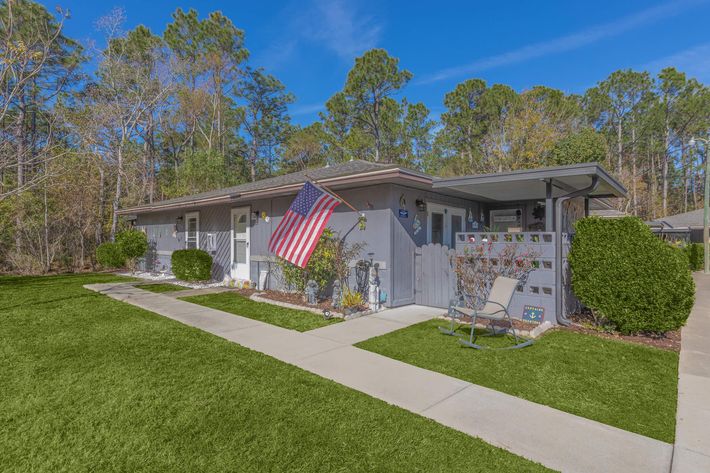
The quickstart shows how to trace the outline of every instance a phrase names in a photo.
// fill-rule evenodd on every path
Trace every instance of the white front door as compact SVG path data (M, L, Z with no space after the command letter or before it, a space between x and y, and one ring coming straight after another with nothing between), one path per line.
M232 208L231 215L231 277L237 279L250 280L250 219L250 207Z
M436 243L447 246L450 248L455 248L455 233L465 231L465 217L466 213L465 209L447 206L439 204L427 203L428 220L427 235L427 243Z

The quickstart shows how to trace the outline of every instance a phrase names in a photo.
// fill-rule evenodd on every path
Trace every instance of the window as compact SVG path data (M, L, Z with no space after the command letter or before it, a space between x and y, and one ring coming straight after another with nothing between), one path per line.
M431 212L431 243L444 244L444 214L436 212Z
M195 249L199 248L199 213L193 212L185 215L185 240L187 249Z
M456 215L452 213L451 218L451 239L449 247L452 248L456 248L456 233L463 232L463 223L464 217L461 215Z

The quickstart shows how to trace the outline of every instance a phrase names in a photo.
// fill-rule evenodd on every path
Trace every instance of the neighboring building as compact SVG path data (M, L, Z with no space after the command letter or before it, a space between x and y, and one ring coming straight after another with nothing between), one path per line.
M363 213L367 219L366 230L357 229L358 215L343 204L338 206L327 226L354 242L366 243L362 258L379 264L381 288L387 296L386 306L428 302L416 297L421 285L437 283L424 281L417 275L416 255L421 253L421 248L433 243L455 248L457 232L556 232L558 242L564 233L571 232L573 221L589 213L588 198L623 197L627 191L596 163L442 179L392 164L353 161L341 164L283 175L233 187L126 209L121 212L138 227L146 231L151 248L144 264L144 269L158 271L170 270L170 256L174 250L185 248L202 248L213 256L213 278L222 279L225 275L257 282L266 277L266 287L275 288L280 283L274 275L273 258L267 248L269 238L305 180L310 179L336 192ZM561 225L555 225L554 212L548 211L559 200ZM552 233L545 238L552 241Z
M703 243L704 209L699 209L662 218L647 222L653 232L669 240L684 240L692 242Z
M598 198L596 199L590 199L589 206L589 212L590 216L596 216L604 218L618 218L628 216L628 214L616 208L611 200L606 198Z

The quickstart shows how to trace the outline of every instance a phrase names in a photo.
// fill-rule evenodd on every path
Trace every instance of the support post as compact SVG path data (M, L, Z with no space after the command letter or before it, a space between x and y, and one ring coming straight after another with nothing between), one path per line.
M552 192L553 188L551 179L546 180L546 189L545 212L545 232L553 232L555 227L554 226L554 218L555 214L554 209L554 200L552 196Z
M564 311L562 295L562 274L564 267L562 261L563 252L562 251L562 205L568 200L582 196L587 196L592 192L597 189L599 183L599 179L597 175L592 175L592 181L590 186L565 195L557 198L555 202L555 218L556 222L555 233L555 300L556 318L558 322L563 325L569 325L570 323L563 312Z
M705 172L704 195L704 222L703 235L704 257L704 274L710 274L710 172L710 162L708 149L710 142L706 140L705 145Z

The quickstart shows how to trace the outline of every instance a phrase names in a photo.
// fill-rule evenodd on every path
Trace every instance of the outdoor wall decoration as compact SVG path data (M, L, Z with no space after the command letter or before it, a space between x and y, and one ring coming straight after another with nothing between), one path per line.
M414 235L416 235L420 232L422 227L421 222L420 218L419 220L419 215L415 215L414 219L413 220L412 227L414 231Z
M526 321L538 323L542 323L544 316L544 308L542 307L533 306L529 305L525 305L523 310L522 319Z

